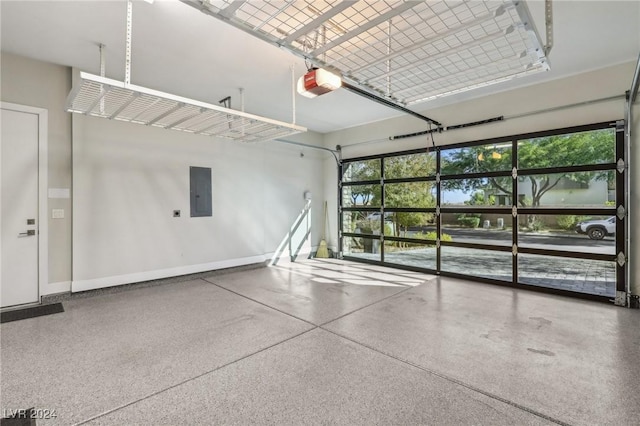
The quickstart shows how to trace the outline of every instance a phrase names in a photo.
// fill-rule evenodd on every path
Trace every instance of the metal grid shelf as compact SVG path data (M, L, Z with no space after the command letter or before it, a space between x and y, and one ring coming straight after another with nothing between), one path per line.
M74 81L74 86L67 99L67 111L82 114L204 135L213 136L244 142L256 142L270 140L307 131L304 127L275 120L146 88L125 83L80 71Z
M392 0L364 1L317 0L274 2L251 2L239 0L181 0L200 10L312 61L315 65L338 71L349 81L397 103L409 105L531 74L548 70L549 66L542 44L524 1L517 0L491 1L447 0L416 1Z

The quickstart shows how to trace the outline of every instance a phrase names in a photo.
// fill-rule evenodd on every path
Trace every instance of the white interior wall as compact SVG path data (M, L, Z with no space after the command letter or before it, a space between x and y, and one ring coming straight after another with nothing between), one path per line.
M304 191L309 190L321 198L324 191L322 176L322 153L273 142L247 144L133 124L79 115L73 115L74 212L73 263L73 291L83 290L264 261L275 251L304 207ZM213 217L190 218L189 166L208 167L212 168ZM312 243L317 245L322 207L316 199L312 206ZM181 210L181 217L173 218L173 210ZM312 247L308 241L304 248L308 253Z
M419 111L425 115L442 123L446 126L482 120L503 115L507 120L495 123L435 134L434 141L437 146L587 124L624 118L624 98L517 118L507 119L511 116L615 96L621 96L630 88L636 61L605 68L557 80L482 97L432 110ZM388 137L428 130L428 124L409 115L331 133L325 135L325 147L332 148L341 145L344 159L427 147L432 145L430 135L390 141ZM337 202L337 177L333 160L325 160L326 188L325 196L330 202L330 245L336 248L338 227ZM639 183L637 173L631 185L632 206L639 205L634 189ZM632 144L640 141L640 131L636 130ZM638 231L632 231L632 238L638 239ZM640 286L634 282L636 295ZM636 152L634 159L640 160Z

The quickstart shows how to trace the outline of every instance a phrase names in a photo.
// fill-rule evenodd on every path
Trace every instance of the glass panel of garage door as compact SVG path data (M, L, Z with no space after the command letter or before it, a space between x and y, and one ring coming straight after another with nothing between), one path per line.
M465 179L454 179L448 180L444 178L441 182L441 207L460 207L467 208L475 206L478 207L492 207L511 208L512 204L512 178L508 176L502 177L481 178Z
M525 254L518 254L518 282L531 285L603 296L615 296L616 286L616 271L615 262L589 259L583 259Z
M513 256L511 252L507 252L446 246L441 246L441 270L447 272L476 277L480 277L511 282L513 274L512 266Z
M513 179L509 176L469 179L459 179L441 180L441 205L445 210L441 213L442 232L450 237L443 236L443 239L451 237L453 241L510 246L512 242L512 217L511 212ZM495 209L496 213L477 212L478 207L485 209L488 207Z
M615 238L616 222L614 216L581 215L577 214L565 215L542 215L520 214L519 218L518 231L518 246L529 248L599 254L615 254L616 246Z
M395 212L385 212L385 235L406 238L421 240L416 242L429 239L435 240L437 228L436 225L436 213L393 211Z
M425 243L418 243L399 241L392 241L385 239L384 244L384 262L388 264L392 264L432 270L436 270L436 240Z
M616 173L613 169L608 171L598 171L546 174L537 174L518 176L518 188L517 203L519 207L538 207L561 208L565 207L596 208L611 207L615 206Z
M518 141L518 169L524 169L548 168L615 163L615 129L611 128L561 135L557 135Z
M465 147L461 148L445 149L441 150L441 176L449 175L505 171L510 171L512 168L512 142L500 143Z
M380 180L381 176L381 159L372 159L370 160L356 161L343 163L343 176L342 178L343 182L357 182L373 180Z
M376 261L380 262L381 258L380 240L363 236L364 237L343 237L343 255L360 258L365 260Z
M382 226L381 216L380 212L364 211L343 211L342 216L343 225L342 229L344 233L352 233L372 235L380 235L380 231Z
M414 178L434 176L436 173L436 155L433 151L428 153L423 153L395 156L385 158L384 167L384 175L385 179L393 179Z
M445 213L441 214L441 220L442 240L466 243L489 245L512 246L512 214L506 213Z
M385 184L385 208L436 208L436 189L435 182L410 182L408 183L389 183Z
M369 184L367 185L344 185L342 188L342 207L381 207L381 185L377 184Z

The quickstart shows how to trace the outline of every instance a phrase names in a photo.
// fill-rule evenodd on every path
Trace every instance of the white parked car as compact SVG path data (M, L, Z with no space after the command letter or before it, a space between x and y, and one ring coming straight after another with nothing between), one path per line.
M614 216L603 220L591 220L578 223L575 229L577 233L585 234L589 236L590 239L599 240L603 239L606 236L610 236L615 235L616 225L616 218Z

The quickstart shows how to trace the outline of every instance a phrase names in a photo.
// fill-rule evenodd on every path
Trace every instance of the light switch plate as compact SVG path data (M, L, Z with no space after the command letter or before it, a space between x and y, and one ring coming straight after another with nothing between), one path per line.
M64 219L65 215L64 209L52 209L52 219Z

